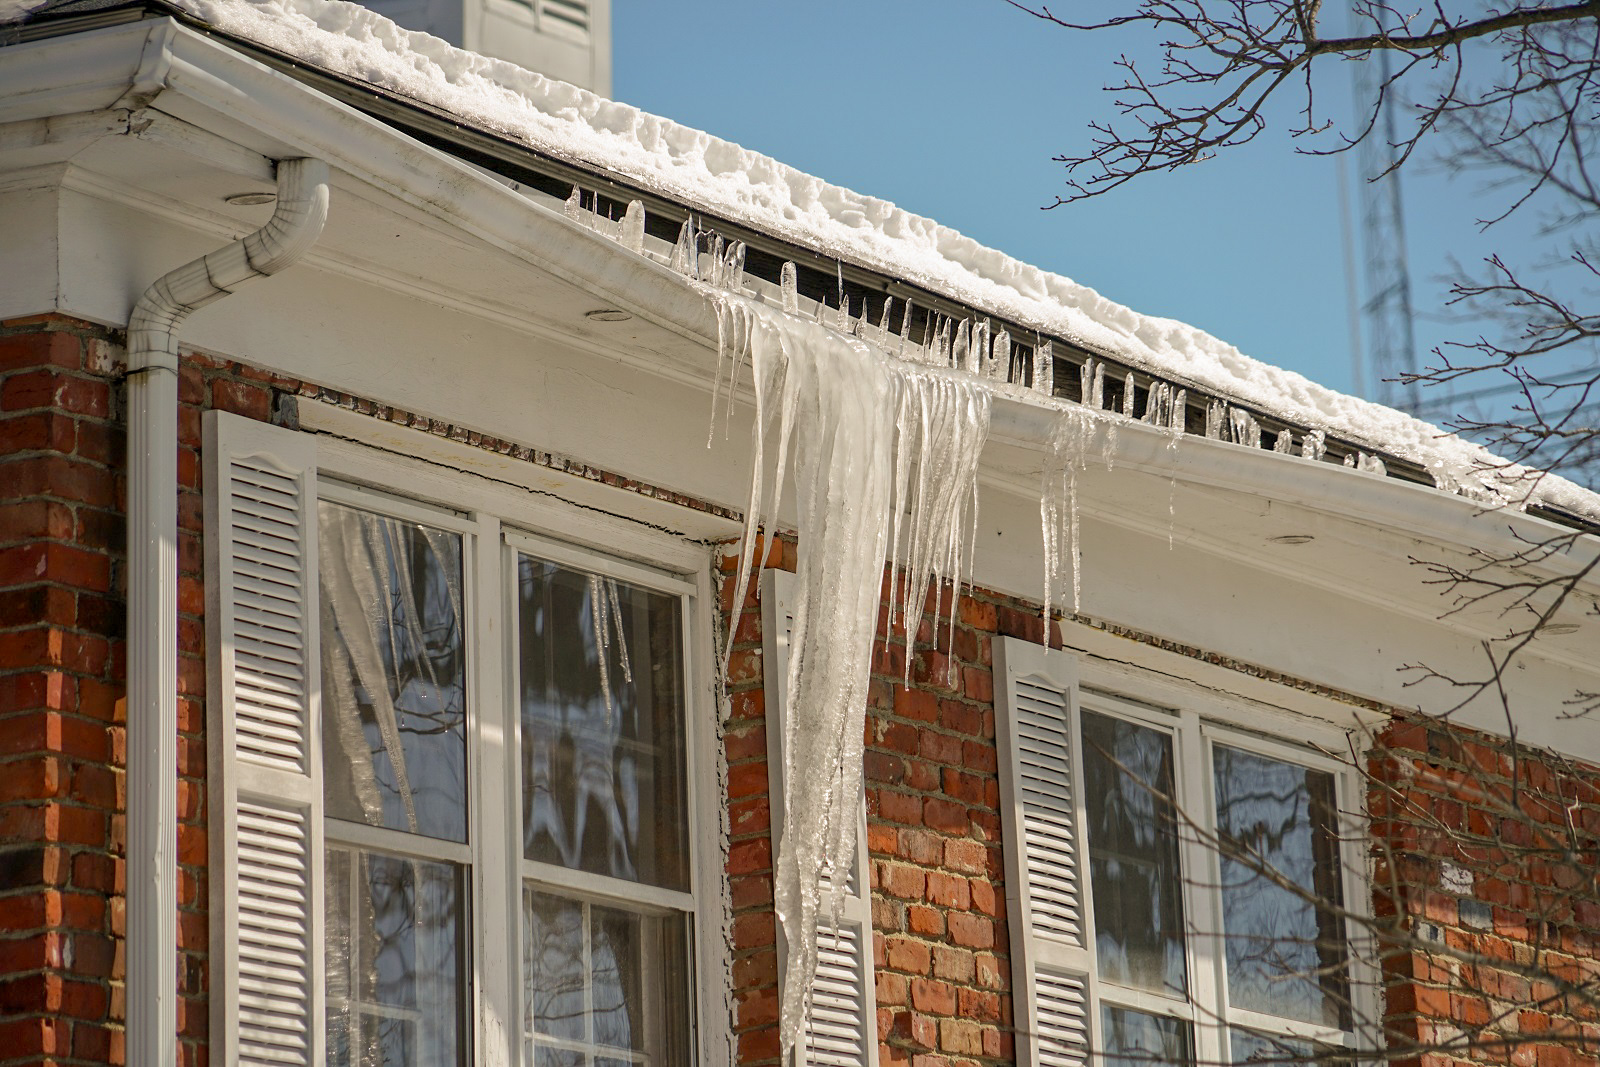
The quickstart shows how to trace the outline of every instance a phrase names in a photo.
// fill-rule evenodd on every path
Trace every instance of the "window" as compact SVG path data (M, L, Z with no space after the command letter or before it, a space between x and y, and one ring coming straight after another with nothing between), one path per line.
M311 1060L319 1046L331 1067L436 1067L491 1062L537 1067L688 1067L700 1050L696 982L721 950L715 926L700 916L697 893L719 861L697 845L697 814L718 785L696 786L695 764L711 741L697 727L693 661L706 560L703 551L617 526L609 542L632 552L654 546L680 570L660 570L512 528L506 519L550 519L458 474L404 480L435 500L457 496L450 508L338 482L326 466L330 450L363 481L385 471L359 450L224 416L210 418L209 585L214 585L212 732L219 747L216 892L220 965L214 1035L243 1062Z
M1020 887L1011 920L1021 1063L1060 1067L1098 1060L1108 1065L1273 1062L1352 1044L1354 983L1343 912L1354 874L1339 809L1347 785L1342 767L1313 750L1245 732L1225 722L1229 708L1211 699L1165 691L1170 707L1133 699L1137 681L1122 675L1100 689L1082 684L1074 656L1007 639L995 657L1006 682L999 727L1006 808L1022 815L1006 823L1007 877Z

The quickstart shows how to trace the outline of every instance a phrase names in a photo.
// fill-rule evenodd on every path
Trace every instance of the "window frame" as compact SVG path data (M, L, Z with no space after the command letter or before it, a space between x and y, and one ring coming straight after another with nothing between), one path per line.
M467 782L467 843L435 842L467 854L468 949L472 987L467 1010L470 1061L500 1067L522 1064L521 863L519 780L520 715L514 692L514 544L537 544L543 558L604 573L681 597L683 627L685 794L690 865L688 959L693 979L690 1054L695 1064L714 1065L729 1051L725 1022L732 1010L731 960L721 933L727 906L722 874L726 848L719 827L722 752L718 743L712 611L716 604L710 551L703 542L668 532L648 514L656 502L616 489L609 511L562 498L560 490L570 485L575 501L593 495L593 486L570 475L540 470L540 492L467 467L445 466L422 457L440 448L432 436L389 426L403 440L416 439L415 456L325 433L309 433L316 445L317 501L326 499L463 534L463 597L468 628ZM322 818L328 844L364 845L369 841L386 853L412 835ZM433 860L409 846L397 853Z
M1365 757L1352 744L1360 734L1360 715L1316 695L1285 689L1281 706L1262 701L1258 684L1233 690L1169 653L1142 657L1118 647L1116 659L1070 648L1046 650L1021 639L1002 637L1008 672L1037 686L1036 671L1069 679L1062 693L1070 744L1071 789L1077 835L1081 948L1035 930L1023 908L1016 909L1012 953L1017 974L1074 973L1085 978L1090 1006L1087 1036L1097 1056L1103 1045L1102 1006L1130 1009L1185 1021L1191 1026L1191 1050L1198 1063L1229 1063L1229 1030L1235 1028L1327 1046L1363 1045L1377 1036L1366 1031L1378 1016L1378 983L1356 919L1344 922L1353 1010L1352 1030L1344 1031L1233 1007L1228 1003L1219 855L1193 829L1179 828L1179 858L1188 990L1185 999L1115 983L1101 977L1098 961L1084 780L1082 715L1091 712L1159 730L1172 738L1175 799L1181 811L1201 820L1206 834L1216 829L1213 750L1220 744L1333 775L1344 908L1355 916L1370 914L1371 858L1361 846L1366 831L1360 771L1351 761ZM997 714L1015 716L1012 678L997 679ZM1018 1063L1032 1067L1042 1062L1038 1036L1018 1045L1028 1050ZM1020 780L1010 785L1015 807L1004 814L1021 832ZM1018 1028L1038 1026L1031 996L1024 1012L1019 998ZM1028 879L1025 862L1008 857L1007 878ZM1015 752L1009 765L1002 760L1002 777L1021 773Z

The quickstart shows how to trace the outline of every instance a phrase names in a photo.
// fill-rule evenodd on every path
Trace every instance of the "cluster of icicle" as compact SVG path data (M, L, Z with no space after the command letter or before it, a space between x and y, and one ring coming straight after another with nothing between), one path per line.
M792 481L801 544L785 701L785 832L779 844L774 883L775 907L788 945L780 1022L785 1057L805 1033L818 949L818 919L837 914L854 857L870 658L877 627L885 558L906 573L904 588L891 581L889 616L913 642L924 618L930 593L968 577L976 517L978 460L989 430L990 390L968 377L894 358L844 325L842 314L828 324L760 304L737 291L737 276L714 267L717 278L699 283L717 313L720 393L725 368L728 393L747 364L755 401L753 474L736 589L749 587L759 532L775 530L783 486ZM711 264L725 263L730 251L712 248Z

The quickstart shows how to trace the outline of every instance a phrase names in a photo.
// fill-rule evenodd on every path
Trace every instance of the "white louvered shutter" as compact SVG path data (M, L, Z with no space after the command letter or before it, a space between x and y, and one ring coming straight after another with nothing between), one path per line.
M207 646L211 880L212 1061L225 1065L321 1064L324 1057L322 856L323 852L317 628L315 443L311 437L227 414L208 413L205 428Z
M1091 926L1082 842L1085 838L1077 793L1080 780L1075 659L1071 655L1010 637L994 642L995 668L999 677L997 719L1008 910L1019 1067L1081 1067L1089 1062L1095 1018Z
M797 1049L797 1061L833 1067L875 1067L877 1060L877 1030L874 975L872 965L872 926L863 793L858 803L857 860L847 880L845 901L837 927L828 914L819 921L817 975L811 990L812 1008L804 1049ZM762 571L763 668L769 776L769 802L773 839L777 842L783 826L784 766L781 749L784 733L786 684L795 597L795 576L787 571ZM779 974L784 973L780 946Z

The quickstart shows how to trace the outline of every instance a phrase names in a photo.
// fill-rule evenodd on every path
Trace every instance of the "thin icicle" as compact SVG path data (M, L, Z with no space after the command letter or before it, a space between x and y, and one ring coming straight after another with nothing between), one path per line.
M1011 336L1007 330L1002 329L995 335L992 352L986 371L986 377L1000 381L1007 381L1010 377L1012 343Z
M1206 418L1206 438L1216 440L1223 440L1228 418L1228 406L1224 401L1212 400L1207 403Z
M795 315L799 314L797 279L797 268L793 262L786 261L782 266L780 277L780 287L783 311Z
M1319 429L1313 429L1304 435L1301 446L1301 457L1320 462L1324 457L1326 450L1326 433Z
M1091 400L1094 374L1098 361L1091 356L1079 367L1079 402L1085 406L1090 406Z
M1053 351L1053 341L1047 339L1035 346L1033 373L1033 389L1044 396L1053 396L1055 371Z
M1186 430L1187 401L1186 390L1178 389L1172 399L1167 428L1174 432L1174 438Z
M1131 371L1126 374L1124 387L1122 413L1126 418L1133 419L1135 412L1136 388L1135 377Z
M582 203L582 190L578 185L574 185L570 194L564 205L564 215L569 219L581 222L583 210Z
M687 277L697 277L697 255L695 249L695 238L692 220L685 220L682 226L671 256L670 265L671 269Z

